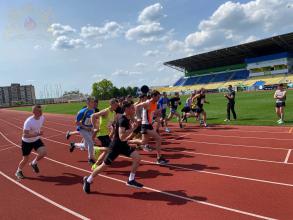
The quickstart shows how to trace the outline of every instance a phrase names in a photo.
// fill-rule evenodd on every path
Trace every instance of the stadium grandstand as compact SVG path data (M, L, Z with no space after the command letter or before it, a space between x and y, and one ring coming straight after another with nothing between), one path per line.
M293 78L293 32L286 34L280 35L257 41L238 45L204 53L176 60L165 62L165 65L180 71L184 72L185 76L177 80L173 86L156 88L162 92L164 91L169 93L176 92L186 92L199 89L203 87L211 91L219 91L231 84L236 89L249 90L264 89L269 88L277 84L282 83L288 84L288 86L292 86Z

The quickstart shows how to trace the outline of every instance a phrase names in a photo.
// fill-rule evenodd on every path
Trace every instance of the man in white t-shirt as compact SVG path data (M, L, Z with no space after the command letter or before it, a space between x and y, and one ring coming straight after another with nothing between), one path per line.
M277 122L279 124L283 124L284 122L285 105L286 97L286 89L285 91L284 86L281 82L281 84L279 84L277 90L275 91L274 98L276 101L275 110L277 115L279 119Z
M39 169L37 165L38 161L39 161L44 157L46 156L47 152L45 147L40 137L41 136L43 135L43 131L41 129L43 125L45 117L42 114L42 109L40 105L35 105L32 110L33 115L26 119L25 123L24 121L22 140L22 145L21 147L22 151L22 155L23 157L19 164L18 168L15 174L18 179L23 179L24 177L22 170L25 165L28 161L29 160L29 156L33 148L37 153L37 155L33 161L29 164L32 168L35 173L39 173Z

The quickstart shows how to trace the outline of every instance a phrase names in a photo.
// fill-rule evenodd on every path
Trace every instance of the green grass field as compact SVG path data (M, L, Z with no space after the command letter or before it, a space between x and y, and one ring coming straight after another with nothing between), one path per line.
M259 92L238 92L236 95L236 103L235 107L238 118L236 122L232 120L229 124L238 125L276 125L277 118L275 112L273 95L275 91L261 91ZM207 94L207 100L211 104L205 104L205 109L207 113L208 120L208 124L227 124L227 123L223 121L226 117L226 100L223 96L223 93L219 93L215 94ZM67 114L76 114L85 103L70 103L66 104L53 104L44 106L44 112L52 113ZM293 90L288 90L287 94L287 98L285 112L285 125L293 125L293 102L291 101L293 96ZM99 101L99 110L107 107L108 103L107 101ZM13 109L24 111L31 111L31 107L19 107ZM188 122L195 122L194 118L190 118ZM185 101L186 97L182 97L182 103L186 102ZM183 106L183 103L180 108L180 110Z

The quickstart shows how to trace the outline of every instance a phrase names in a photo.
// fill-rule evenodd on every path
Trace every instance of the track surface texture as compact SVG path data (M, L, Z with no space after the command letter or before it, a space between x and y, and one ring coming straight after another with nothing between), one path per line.
M156 157L155 152L148 153L140 150L142 161L136 176L137 180L145 185L143 189L136 189L126 186L125 182L128 177L131 163L130 159L121 156L114 162L112 167L99 176L95 178L91 187L92 193L88 195L82 191L82 178L90 173L90 168L87 162L87 153L77 149L70 154L65 134L66 130L74 130L74 117L67 115L45 114L44 134L43 139L48 151L48 156L39 163L40 174L34 174L28 165L23 171L26 178L20 181L16 180L14 175L21 156L20 146L23 122L31 113L8 110L0 110L0 179L1 189L0 193L1 219L138 219L260 219L293 219L293 156L291 152L293 148L293 135L291 127L239 126L212 126L204 128L187 123L183 129L178 128L177 124L171 124L171 133L161 132L163 139L163 153L170 161L169 165L161 166L155 164ZM75 136L71 141L79 141L81 137Z

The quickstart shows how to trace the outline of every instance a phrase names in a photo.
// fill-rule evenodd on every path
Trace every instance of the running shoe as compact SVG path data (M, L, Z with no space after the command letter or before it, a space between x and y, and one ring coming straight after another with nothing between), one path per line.
M68 140L70 137L71 136L70 131L67 131L66 134L66 139Z
M39 173L39 169L37 165L37 164L30 163L29 165L32 167L33 171L33 172L38 173Z
M96 161L92 159L88 159L88 162L91 166L95 164L96 162Z
M143 150L147 152L151 152L153 150L148 144L143 146Z
M223 120L226 122L230 122L230 120L228 119Z
M72 152L74 151L75 147L75 143L73 142L71 142L70 145L69 151Z
M183 127L182 123L179 124L180 128L184 128Z
M157 159L157 164L163 165L168 163L170 161L166 159L162 156L161 157Z
M88 194L90 193L90 184L91 183L87 182L87 178L89 177L85 176L83 179L83 191Z
M126 185L136 188L142 188L143 186L143 184L139 183L135 180L131 180L133 181L127 181Z
M19 179L24 179L25 177L22 172L23 171L17 171L15 174L15 176Z
M166 127L165 132L170 133L170 129L168 127L167 129Z

